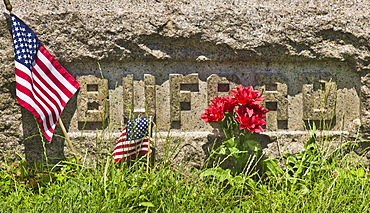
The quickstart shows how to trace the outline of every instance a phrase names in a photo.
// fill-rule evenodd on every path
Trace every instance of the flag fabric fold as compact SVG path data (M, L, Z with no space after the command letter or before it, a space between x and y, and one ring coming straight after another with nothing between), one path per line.
M117 142L113 151L112 155L114 159L114 162L120 162L135 156L140 153L141 154L145 154L149 152L151 155L151 147L149 151L150 142L151 143L149 134L150 130L149 131L150 125L150 119L143 117L139 117L141 118L137 118L129 120L124 128L122 133Z
M43 134L47 140L51 141L58 120L61 115L64 108L69 100L77 91L80 85L43 46L33 31L20 19L15 15L11 13L15 63L16 87L16 95L18 103L32 113L36 118Z

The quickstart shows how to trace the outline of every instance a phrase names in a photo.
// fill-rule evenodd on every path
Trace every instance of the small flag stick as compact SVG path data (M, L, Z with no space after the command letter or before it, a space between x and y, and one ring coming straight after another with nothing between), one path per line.
M148 147L147 160L146 173L149 173L150 158L150 154L152 154L154 153L151 153L151 151L150 140L148 143ZM151 137L152 131L152 116L150 116L149 119L148 133L148 137Z
M11 13L12 13L12 6L9 0L4 0L4 4L5 4L7 10Z

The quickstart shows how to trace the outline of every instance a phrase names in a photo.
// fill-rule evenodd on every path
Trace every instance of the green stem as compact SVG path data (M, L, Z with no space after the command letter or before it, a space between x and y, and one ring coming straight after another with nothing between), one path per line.
M221 125L224 124L222 127L226 140L232 138L233 136L233 118L228 114L226 114L224 119L222 123L221 121Z

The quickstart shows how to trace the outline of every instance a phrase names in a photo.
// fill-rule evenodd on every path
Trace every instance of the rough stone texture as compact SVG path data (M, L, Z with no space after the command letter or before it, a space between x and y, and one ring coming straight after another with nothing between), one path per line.
M359 71L368 67L369 61L368 43L369 27L368 19L369 13L367 9L370 5L369 1L338 1L334 0L324 1L270 1L225 1L219 2L201 1L126 1L56 1L12 1L14 12L26 21L38 34L40 39L58 58L62 62L84 62L89 59L109 61L168 60L249 60L257 60L283 62L288 61L332 60L349 62ZM3 29L2 35L10 43L8 29Z
M237 84L258 86L266 91L266 106L273 109L268 118L269 130L262 141L267 153L274 156L279 145L290 144L290 152L299 152L306 135L303 124L311 126L310 120L317 121L325 111L324 120L333 124L329 134L336 138L339 134L348 139L355 137L357 129L361 130L360 138L369 139L370 125L370 50L369 1L338 0L307 1L295 0L246 1L162 0L93 0L46 1L38 0L12 0L13 11L33 29L46 47L73 76L95 75L98 79L101 75L108 79L109 105L109 120L121 125L127 112L124 105L130 100L119 101L115 96L120 98L123 93L131 96L138 115L145 112L154 114L160 131L172 127L175 138L182 138L183 132L202 132L189 134L184 140L180 140L178 147L191 144L179 152L178 157L197 159L195 164L199 166L203 158L202 154L210 142L203 134L218 131L198 119L209 99L217 93L209 85L230 83L230 88ZM15 100L15 84L12 42L7 14L4 6L4 13L0 18L0 149L15 160L15 152L22 154L32 161L43 158L43 149L35 123L31 115L19 107ZM81 153L91 156L97 153L109 153L120 125L113 125L96 132L97 123L87 124L77 117L81 96L76 96L69 102L63 116L65 124ZM45 144L49 156L56 160L64 156L62 137L55 137L52 144ZM323 107L316 97L325 92L329 94ZM276 93L269 90L268 85L277 82ZM156 95L152 100L139 101L139 97L150 97ZM225 95L225 91L218 89L218 95ZM133 87L123 82L133 82ZM93 102L91 108L97 109ZM57 128L57 135L62 133ZM335 117L327 116L334 113ZM331 91L334 86L337 90Z

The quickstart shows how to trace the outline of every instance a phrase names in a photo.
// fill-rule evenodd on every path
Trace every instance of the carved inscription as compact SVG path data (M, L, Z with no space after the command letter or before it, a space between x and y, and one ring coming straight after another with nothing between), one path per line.
M267 121L266 129L271 131L281 129L288 129L288 91L287 80L286 76L282 73L278 72L256 72L255 76L256 86L255 88L261 91L263 96L265 99L263 104L270 112L266 114L266 123Z
M148 117L154 117L156 112L155 107L156 109L156 99L155 80L155 76L150 74L144 74L144 82L140 81L134 81L133 74L129 74L122 78L123 91L122 98L124 105L123 113L124 113L125 120L129 119L133 117L141 116ZM143 94L137 93L134 90L143 89Z
M131 75L124 76L122 79L123 93L122 99L124 104L123 107L123 112L125 120L129 119L131 116L132 118L131 114L133 109L134 101L134 89L133 78L133 74L129 74Z
M78 123L80 121L84 127L88 122L87 127L91 126L92 129L94 125L90 123L96 123L101 124L95 127L100 127L102 122L106 120L108 116L108 100L107 102L108 94L108 80L99 78L91 75L85 76L78 76L76 81L79 81L81 85L77 100Z
M170 74L169 78L170 84L170 113L172 128L181 128L181 111L187 111L191 110L191 92L199 92L199 81L198 74L190 74L185 76L180 74Z
M78 121L78 129L100 129L99 125L103 127L108 118L108 112L110 112L110 123L123 123L133 117L142 116L155 118L161 130L176 129L183 131L209 131L212 126L202 121L200 116L213 98L230 95L229 90L233 90L239 85L249 86L247 82L242 82L236 74L218 74L200 75L195 74L169 74L167 79L157 82L155 76L151 74L144 74L140 79L134 79L133 73L122 76L122 86L108 90L108 80L99 78L95 76L80 76L76 78L81 84L81 88L77 97L77 106L76 121ZM276 131L285 130L300 131L315 125L317 129L328 130L339 130L342 122L349 122L359 117L359 109L350 110L347 105L358 106L360 102L354 83L343 86L343 76L337 73L338 79L342 79L338 83L334 72L322 71L303 71L289 75L283 72L265 71L257 71L253 73L247 72L243 78L254 80L254 89L260 90L264 99L263 104L270 112L266 114L267 125L263 128L267 131ZM120 103L115 103L112 97L118 97ZM108 98L111 103L109 111ZM162 82L160 86L156 84Z
M240 82L236 75L223 75L211 74L207 79L207 96L208 102L214 98L224 96L222 97L230 96L229 90L234 89L240 84Z
M335 123L336 97L336 92L337 88L334 76L327 72L316 71L312 72L304 72L302 76L303 78L302 94L303 98L303 119L306 123L306 125L312 125L312 122L315 122L316 126L321 129L326 129L332 127Z
M148 116L149 114L149 117L155 117L156 111L156 87L155 76L150 74L144 74L145 91L145 111Z

